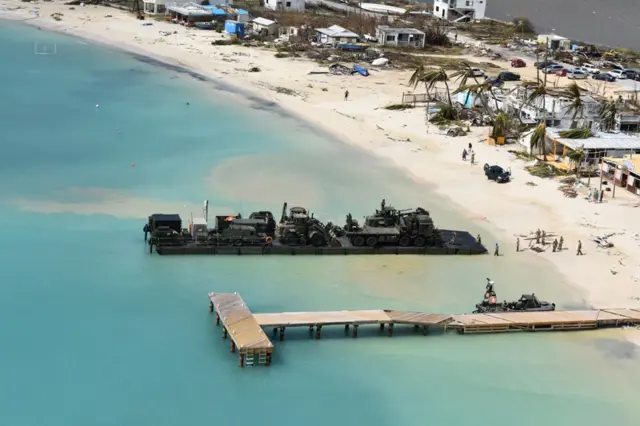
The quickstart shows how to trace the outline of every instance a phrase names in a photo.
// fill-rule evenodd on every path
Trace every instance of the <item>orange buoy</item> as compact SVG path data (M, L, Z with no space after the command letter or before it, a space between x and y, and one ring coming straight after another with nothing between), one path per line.
M135 167L135 163L131 163L131 167Z

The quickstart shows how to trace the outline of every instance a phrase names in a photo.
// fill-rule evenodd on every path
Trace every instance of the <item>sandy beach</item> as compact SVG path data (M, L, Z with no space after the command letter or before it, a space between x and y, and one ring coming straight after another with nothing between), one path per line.
M389 70L373 71L369 77L307 74L318 65L305 59L277 59L273 50L235 46L212 46L211 41L220 38L219 34L151 20L145 25L126 12L99 6L71 7L57 2L27 3L16 0L0 0L0 18L21 20L29 24L86 38L187 68L274 102L286 110L326 130L342 140L393 162L417 180L431 184L435 191L463 209L469 218L498 237L499 241L482 240L491 250L497 241L501 247L501 262L508 262L511 256L541 256L559 269L569 284L581 290L588 304L598 308L640 307L640 225L636 219L640 199L618 187L615 200L607 193L602 204L587 203L585 187L582 195L575 199L565 198L556 181L531 176L524 169L525 164L507 152L508 148L485 145L488 128L475 128L465 137L452 138L440 135L436 126L425 124L424 109L419 108L400 111L384 110L385 105L401 103L402 93L412 91L406 84L412 72ZM521 248L527 248L525 237L539 228L564 237L566 250L554 254L550 247L542 253L526 250L516 254L515 241L520 236ZM485 162L511 168L515 180L505 186L487 181L481 168ZM611 234L615 248L600 249L589 237ZM461 151L469 143L473 143L478 165L461 161ZM577 241L582 240L584 256L576 256ZM62 21L54 21L52 13L62 13ZM349 101L343 101L344 90L349 90ZM261 72L249 72L250 67L259 67ZM532 66L525 72L534 73Z

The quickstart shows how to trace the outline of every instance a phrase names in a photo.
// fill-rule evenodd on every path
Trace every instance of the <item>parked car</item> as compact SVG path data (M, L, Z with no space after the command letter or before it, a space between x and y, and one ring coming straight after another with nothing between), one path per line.
M564 68L560 70L555 72L555 75L561 77L567 76L568 70Z
M614 82L616 81L616 77L608 73L597 73L599 74L594 74L592 75L592 79L610 82Z
M544 73L549 74L558 73L556 72L561 71L565 68L562 65L558 64L553 64L544 68Z
M596 74L600 73L600 71L595 65L588 63L584 63L581 68L585 70L590 74Z
M588 72L583 71L582 69L577 68L570 70L567 74L567 78L570 79L586 79L588 76Z
M534 63L534 66L539 69L544 69L551 65L555 65L556 63L553 61L548 60L546 61L542 61Z
M485 164L484 167L485 176L486 176L488 180L493 180L499 183L506 183L510 181L511 172L510 170L506 170L501 167L497 165L490 166L489 164Z
M485 75L485 72L482 70L478 68L472 68L471 71L471 75L474 77L481 77Z
M504 86L504 81L496 77L497 78L488 78L484 81L489 84L493 87L497 87L499 88L503 86Z
M622 75L624 75L625 78L630 79L634 79L635 77L638 73L636 70L630 69L625 69L621 71Z
M507 72L505 71L506 72L501 72L496 78L502 81L520 81L521 76L519 74L511 72Z
M511 67L517 68L526 67L526 64L524 60L517 58L515 58L511 60Z
M614 70L609 71L608 74L614 77L619 80L622 80L628 78L624 75L623 70L614 69Z

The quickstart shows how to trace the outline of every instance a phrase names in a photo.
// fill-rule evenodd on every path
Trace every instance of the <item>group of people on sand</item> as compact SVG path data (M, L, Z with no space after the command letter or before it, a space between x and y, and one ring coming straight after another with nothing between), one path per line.
M475 152L472 147L472 143L469 143L468 148L468 152L466 148L463 149L462 156L462 160L466 162L467 156L470 156L470 162L472 165L475 164Z
M589 188L589 191L587 197L588 202L601 203L602 203L604 194L604 190L596 188Z

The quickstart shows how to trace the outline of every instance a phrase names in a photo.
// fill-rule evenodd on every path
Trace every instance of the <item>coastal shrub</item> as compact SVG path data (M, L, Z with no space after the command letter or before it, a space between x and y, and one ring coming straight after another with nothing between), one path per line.
M277 58L286 58L290 56L288 53L283 52L279 52L274 55Z
M414 108L414 106L410 104L404 104L400 103L402 104L391 104L384 107L385 109L390 110L402 110Z

